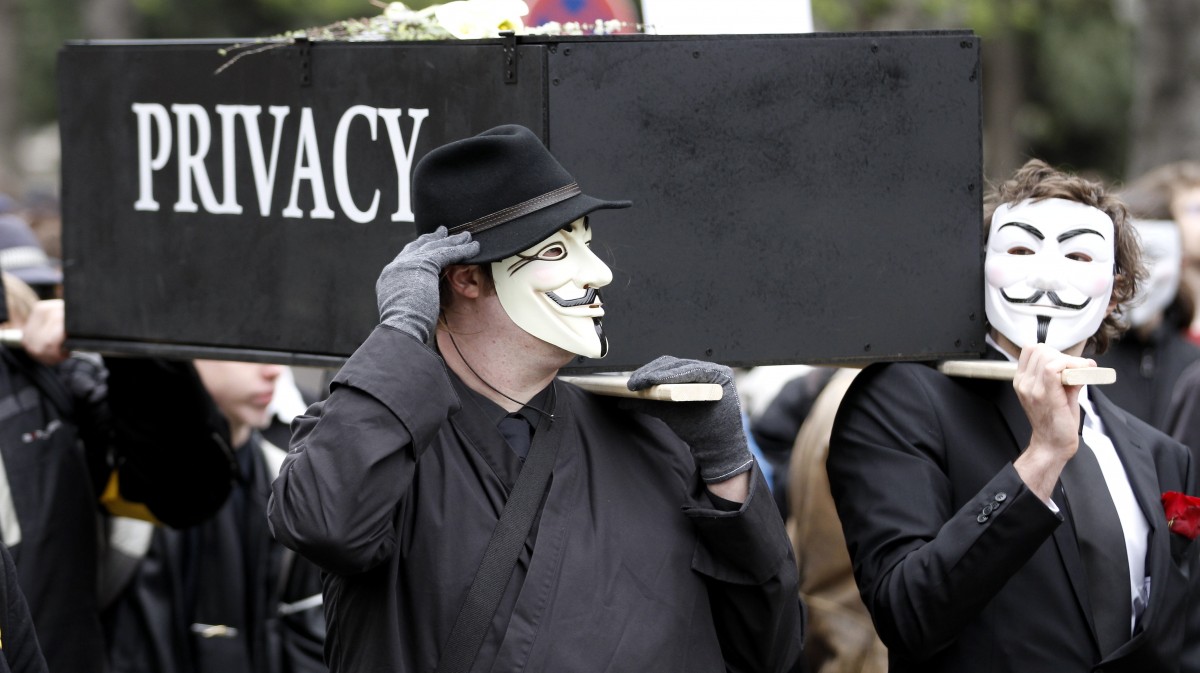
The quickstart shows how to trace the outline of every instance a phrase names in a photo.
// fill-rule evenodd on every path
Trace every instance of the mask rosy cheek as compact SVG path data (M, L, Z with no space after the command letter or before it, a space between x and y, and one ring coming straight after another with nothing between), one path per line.
M988 284L997 287L1006 287L1013 284L1021 279L1020 275L1006 265L994 263L987 263L985 266L985 277Z
M562 286L564 281L561 273L550 267L554 265L538 264L536 270L534 268L529 280L532 286L539 291L550 291Z
M1098 297L1110 293L1112 289L1112 283L1110 278L1101 278L1094 281L1086 288L1084 290L1089 296Z

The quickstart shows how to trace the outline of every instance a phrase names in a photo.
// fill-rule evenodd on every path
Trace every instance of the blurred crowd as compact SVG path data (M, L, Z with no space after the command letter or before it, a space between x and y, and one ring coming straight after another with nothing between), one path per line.
M0 315L5 344L0 350L0 562L2 597L11 610L0 612L0 671L292 672L321 670L324 629L319 569L273 541L266 523L268 490L287 449L290 422L316 395L301 391L291 369L272 364L210 360L180 361L74 353L66 350L59 218L54 200L40 196L21 202L0 194L0 257L4 294Z

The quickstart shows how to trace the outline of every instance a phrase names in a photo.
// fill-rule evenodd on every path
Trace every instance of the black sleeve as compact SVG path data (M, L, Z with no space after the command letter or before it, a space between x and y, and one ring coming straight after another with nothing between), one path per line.
M692 567L705 578L714 619L727 670L737 672L792 672L800 663L805 629L799 596L797 567L790 542L759 468L756 464L750 473L750 494L744 503L735 503L708 493L713 508L684 507L697 530L699 540Z
M954 508L954 485L943 467L949 454L968 455L973 446L946 446L940 407L928 390L924 366L906 364L869 366L851 383L835 418L826 465L832 493L853 562L861 594L884 644L908 657L924 660L951 642L1062 522L1023 482L1012 463L1005 464L962 508ZM977 519L978 512L1003 492L1003 505L983 523Z
M223 505L231 489L236 469L228 438L228 426L190 363L157 359L109 357L104 360L108 370L108 408L111 416L113 464L118 471L121 496L126 500L143 503L162 522L173 527L187 527L210 517Z
M394 514L413 479L417 460L459 404L441 357L411 337L382 325L365 341L336 376L328 398L294 420L290 450L274 483L268 507L268 519L275 538L331 573L347 575L368 571L392 554L397 536Z
M107 382L108 374L99 355L87 353L73 355L52 370L70 398L69 413L78 430L80 439L85 447L90 480L96 493L102 493L110 474L114 459L112 443L112 428L107 397Z

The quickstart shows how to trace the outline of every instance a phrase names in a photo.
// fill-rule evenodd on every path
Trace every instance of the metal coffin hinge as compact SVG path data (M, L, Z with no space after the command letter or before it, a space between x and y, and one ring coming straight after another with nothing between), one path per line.
M516 37L514 31L504 31L500 33L502 40L502 48L504 79L505 84L517 84L517 60Z

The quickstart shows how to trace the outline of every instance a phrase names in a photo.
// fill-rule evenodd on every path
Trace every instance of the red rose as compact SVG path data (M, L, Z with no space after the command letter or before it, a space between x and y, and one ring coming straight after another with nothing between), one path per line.
M1163 493L1161 497L1168 523L1169 530L1194 540L1200 533L1200 498L1189 496L1179 492L1171 491Z

